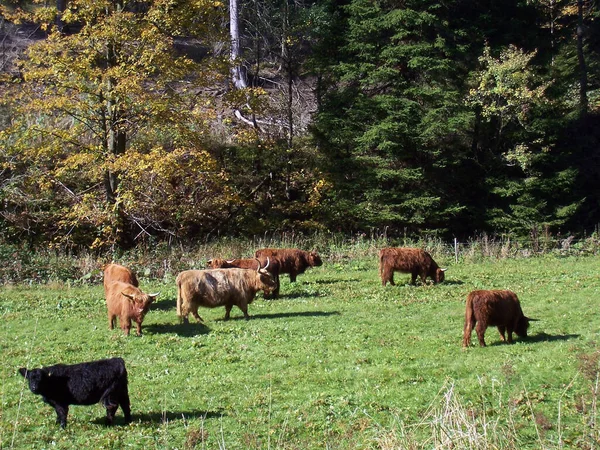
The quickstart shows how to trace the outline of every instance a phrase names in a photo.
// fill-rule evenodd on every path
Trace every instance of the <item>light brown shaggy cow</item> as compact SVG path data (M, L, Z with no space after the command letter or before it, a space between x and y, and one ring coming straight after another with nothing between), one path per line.
M384 287L388 281L391 285L395 285L393 277L395 271L411 274L411 283L415 285L417 277L419 275L424 285L428 276L436 283L444 282L445 277L444 272L448 269L441 269L427 252L421 249L413 248L382 248L379 253L379 273Z
M270 294L265 293L264 298L276 298L279 294L279 273L280 267L278 261L271 261L269 257L265 258L236 259L227 260L219 258L214 258L207 261L207 267L214 269L223 268L221 269L232 268L252 269L256 270L264 264L264 269L271 273L276 283L275 287Z
M108 311L109 329L113 330L116 317L119 316L120 320L120 326L124 331L126 335L130 334L131 325L132 319L136 324L136 334L140 337L142 322L151 304L157 297L159 293L149 294L145 294L138 288L130 284L119 281L111 281L106 288L106 302Z
M104 289L106 295L107 287L111 282L115 281L119 281L133 285L135 287L139 287L139 284L136 275L128 268L124 266L112 263L109 263L104 268Z
M260 258L265 258L269 257L271 261L279 263L279 274L288 273L291 282L295 282L297 275L305 272L308 267L317 267L322 265L322 261L319 255L314 251L309 252L298 249L286 249L264 248L255 251L255 257Z
M238 306L242 311L246 320L250 318L248 314L248 305L253 302L256 294L260 289L267 293L275 288L275 281L271 274L262 267L257 270L234 268L227 269L190 270L179 273L176 280L177 290L177 314L181 321L188 324L188 316L190 312L198 322L204 321L198 314L198 306L211 308L225 306L226 312L224 319L228 321L233 304Z
M480 346L485 348L484 334L488 326L497 326L502 341L513 342L512 336L513 330L519 337L527 337L527 331L530 321L535 321L536 319L527 318L523 313L518 299L515 293L509 290L475 290L468 294L466 304L463 343L463 347L468 347L471 342L471 330L475 327ZM506 339L505 332L509 333Z

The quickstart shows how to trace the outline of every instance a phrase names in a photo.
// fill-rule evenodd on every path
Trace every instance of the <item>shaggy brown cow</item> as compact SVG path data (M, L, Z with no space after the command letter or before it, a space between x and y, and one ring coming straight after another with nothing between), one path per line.
M133 285L135 287L140 287L136 276L129 268L117 264L111 263L104 266L104 289L106 295L107 287L111 282L115 281L119 281Z
M275 286L275 281L271 274L263 268L256 270L235 268L225 269L191 270L181 272L176 278L177 290L177 314L181 321L188 324L188 314L192 314L198 322L204 321L198 314L198 306L211 308L225 306L226 312L224 320L229 320L231 310L234 305L238 306L242 311L246 320L250 318L248 314L248 305L254 300L256 293L261 290L268 294Z
M286 249L265 248L255 251L255 257L260 258L265 258L269 257L273 263L277 262L279 265L279 274L288 273L291 282L295 282L298 274L304 273L307 268L321 266L322 261L318 254L313 251L309 252L298 249Z
M477 290L472 292L467 296L465 316L463 347L468 347L471 342L471 331L475 327L480 346L485 347L484 336L487 326L497 326L502 340L513 343L512 335L513 331L520 337L527 337L528 322L536 320L524 316L518 299L515 293L509 290ZM505 332L508 332L508 338L505 337Z
M220 268L224 269L229 268L235 268L252 269L256 270L264 264L264 269L271 273L276 283L276 286L270 294L265 293L264 298L276 298L279 294L279 273L280 267L278 261L270 261L269 257L265 258L233 259L229 260L214 258L207 261L207 265L209 268L216 269Z
M120 320L120 326L124 331L126 335L130 334L131 325L132 319L136 324L136 332L139 337L141 334L141 326L144 318L151 304L159 294L145 294L138 288L130 284L119 281L111 281L106 289L106 301L108 313L109 329L113 330L116 317L119 316Z
M415 285L417 277L419 275L424 285L428 276L432 278L435 283L439 283L444 281L445 277L444 272L448 269L441 269L427 252L421 249L413 248L382 248L379 253L379 273L384 287L388 281L391 285L395 285L393 277L395 271L411 274L411 283Z

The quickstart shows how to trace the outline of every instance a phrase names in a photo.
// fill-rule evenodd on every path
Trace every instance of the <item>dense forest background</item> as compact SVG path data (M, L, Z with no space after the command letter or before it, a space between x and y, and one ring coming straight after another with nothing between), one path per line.
M0 242L50 247L128 248L147 240L187 241L220 235L241 236L280 231L353 233L384 229L388 235L464 237L482 233L528 236L544 233L592 233L600 222L600 12L598 3L590 0L431 1L427 0L230 0L107 0L3 1L0 12Z

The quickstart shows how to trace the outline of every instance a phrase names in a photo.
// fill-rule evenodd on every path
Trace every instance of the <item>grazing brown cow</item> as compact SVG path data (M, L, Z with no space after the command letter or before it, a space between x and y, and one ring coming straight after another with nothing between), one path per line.
M304 273L307 268L321 266L322 261L319 255L314 251L309 252L298 249L286 249L264 248L255 251L255 257L260 258L265 258L269 257L271 261L279 263L279 274L288 273L291 282L295 282L298 274Z
M395 271L411 274L411 283L415 285L417 277L419 275L424 285L428 276L436 283L444 282L445 277L444 272L448 269L441 269L427 252L421 249L413 248L382 248L379 253L379 273L384 287L388 281L391 285L395 285L393 277Z
M198 314L198 306L211 308L225 306L226 312L224 320L229 320L231 310L234 305L238 306L242 311L246 320L250 318L248 314L248 304L252 303L258 290L268 293L275 288L275 281L271 274L263 267L256 270L235 268L227 269L189 270L180 273L176 278L177 290L177 314L181 321L188 324L188 316L190 312L198 322L204 321Z
M518 299L515 293L509 290L474 290L467 296L464 328L463 347L468 347L471 342L471 331L475 327L480 346L485 347L484 336L487 326L497 326L502 340L513 343L512 335L513 331L520 337L527 337L528 322L536 320L524 316ZM508 332L508 338L505 337L505 332Z
M104 289L106 295L107 287L111 282L115 281L119 281L133 285L135 287L140 287L136 276L129 268L117 264L111 263L104 266Z
M136 332L139 337L141 334L141 328L142 322L151 304L159 294L145 294L138 288L130 284L119 281L112 281L106 288L106 302L108 311L109 329L113 330L116 317L119 316L120 320L120 326L124 331L126 335L130 334L131 325L132 319L136 324Z
M276 298L279 294L279 273L280 267L278 261L270 261L269 257L266 258L261 258L235 259L227 260L218 258L214 258L207 261L207 265L209 268L216 269L220 268L224 269L229 268L235 268L252 269L256 270L264 264L263 269L267 270L273 277L276 283L275 287L270 294L265 293L264 298Z

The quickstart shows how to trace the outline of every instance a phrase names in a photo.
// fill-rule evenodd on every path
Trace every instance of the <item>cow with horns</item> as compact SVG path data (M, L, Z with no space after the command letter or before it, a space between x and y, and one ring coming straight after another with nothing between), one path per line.
M177 314L181 321L188 323L188 316L190 312L198 322L204 321L198 314L199 306L211 308L224 306L226 310L224 320L229 320L231 310L234 305L238 306L242 311L246 320L250 318L248 314L248 305L253 302L257 292L261 290L269 295L276 285L274 278L268 270L269 260L264 268L259 265L257 270L236 268L224 269L188 270L180 273L176 278L177 290Z

